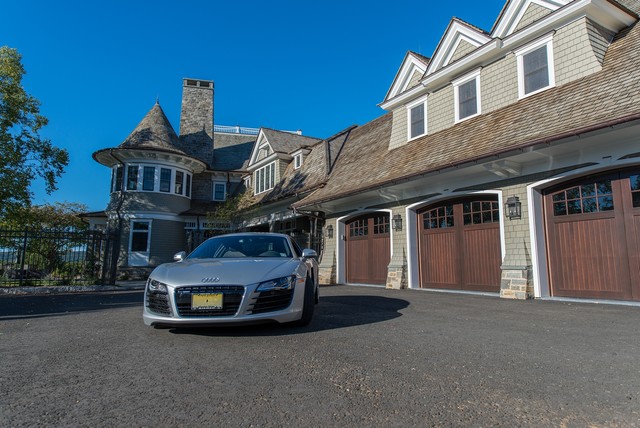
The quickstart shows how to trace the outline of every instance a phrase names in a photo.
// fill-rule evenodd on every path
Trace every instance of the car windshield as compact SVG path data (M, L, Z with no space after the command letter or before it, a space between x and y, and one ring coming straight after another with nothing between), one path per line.
M240 235L230 235L211 238L206 241L196 248L187 258L192 259L231 258L248 258L269 257L292 258L291 250L286 238L278 236Z

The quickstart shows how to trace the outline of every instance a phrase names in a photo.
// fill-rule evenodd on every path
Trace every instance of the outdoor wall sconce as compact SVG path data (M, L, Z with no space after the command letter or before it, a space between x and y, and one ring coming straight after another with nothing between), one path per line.
M326 229L326 234L328 238L333 238L333 236L334 230L332 225L328 225Z
M505 205L505 209L507 216L510 220L519 219L521 218L521 203L517 196L512 196L507 199Z
M393 216L393 227L394 231L401 231L402 229L402 218L400 214L395 214L397 215Z

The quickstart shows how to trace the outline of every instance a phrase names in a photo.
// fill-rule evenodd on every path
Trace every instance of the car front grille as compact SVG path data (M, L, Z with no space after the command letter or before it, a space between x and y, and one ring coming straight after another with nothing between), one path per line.
M286 290L273 290L260 292L253 307L252 313L254 314L277 311L287 308L291 303L293 295L293 289L288 289Z
M170 310L169 303L168 294L164 293L158 293L148 292L146 305L149 310L154 313L162 315L170 315Z
M209 285L205 286L190 286L177 288L175 291L175 298L178 314L182 317L217 317L232 316L236 314L243 298L245 288L242 286L220 285ZM192 294L199 294L201 293L219 293L223 294L223 302L222 309L192 309L191 303L192 299Z

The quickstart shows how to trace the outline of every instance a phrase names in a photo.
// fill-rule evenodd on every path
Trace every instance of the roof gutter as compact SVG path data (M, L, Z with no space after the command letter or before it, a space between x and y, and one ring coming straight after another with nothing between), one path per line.
M437 173L441 173L471 163L477 163L497 157L500 157L512 152L522 151L537 146L548 145L570 137L579 137L585 134L635 121L640 120L640 113L636 113L631 115L597 124L558 134L546 138L542 138L525 143L513 146L506 149L494 151L484 155L449 164L445 167L434 168L385 181L381 183L367 186L340 194L337 194L308 204L292 205L295 209L319 204L351 196L356 194L402 183L418 178Z

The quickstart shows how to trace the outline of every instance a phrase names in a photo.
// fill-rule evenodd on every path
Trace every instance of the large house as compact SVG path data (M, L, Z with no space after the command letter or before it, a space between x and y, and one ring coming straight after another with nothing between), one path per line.
M264 128L250 138L236 135L228 146L239 150L229 165L216 166L217 134L204 142L195 128L183 130L177 138L157 105L145 119L166 130L150 148L139 142L136 130L120 147L97 152L93 158L113 168L112 198L107 211L111 221L126 218L123 239L129 243L128 261L154 263L153 256L136 255L137 242L154 244L153 230L175 223L175 244L190 226L199 227L216 196L215 182L225 182L225 192L248 188L243 228L309 234L309 242L322 234L321 282L490 293L506 298L576 298L640 301L640 29L637 25L640 4L638 0L508 0L490 32L453 18L431 57L408 51L380 105L387 113L365 125L351 127L323 140ZM147 162L155 175L153 191L144 189ZM181 194L173 192L177 172L183 172ZM163 168L171 171L165 175L169 191L161 193ZM193 193L188 195L187 177L193 177ZM166 240L161 242L165 251L158 261L170 253ZM211 148L213 160L201 154ZM137 182L127 179L131 167ZM192 142L182 136L195 134Z
M557 297L640 300L640 29L637 25L639 1L580 0L508 0L490 32L455 18L451 21L430 59L413 52L408 52L380 106L389 113L352 131L326 184L292 206L297 209L323 212L327 222L327 238L322 265L323 282L381 284L385 286L499 293L504 298Z

